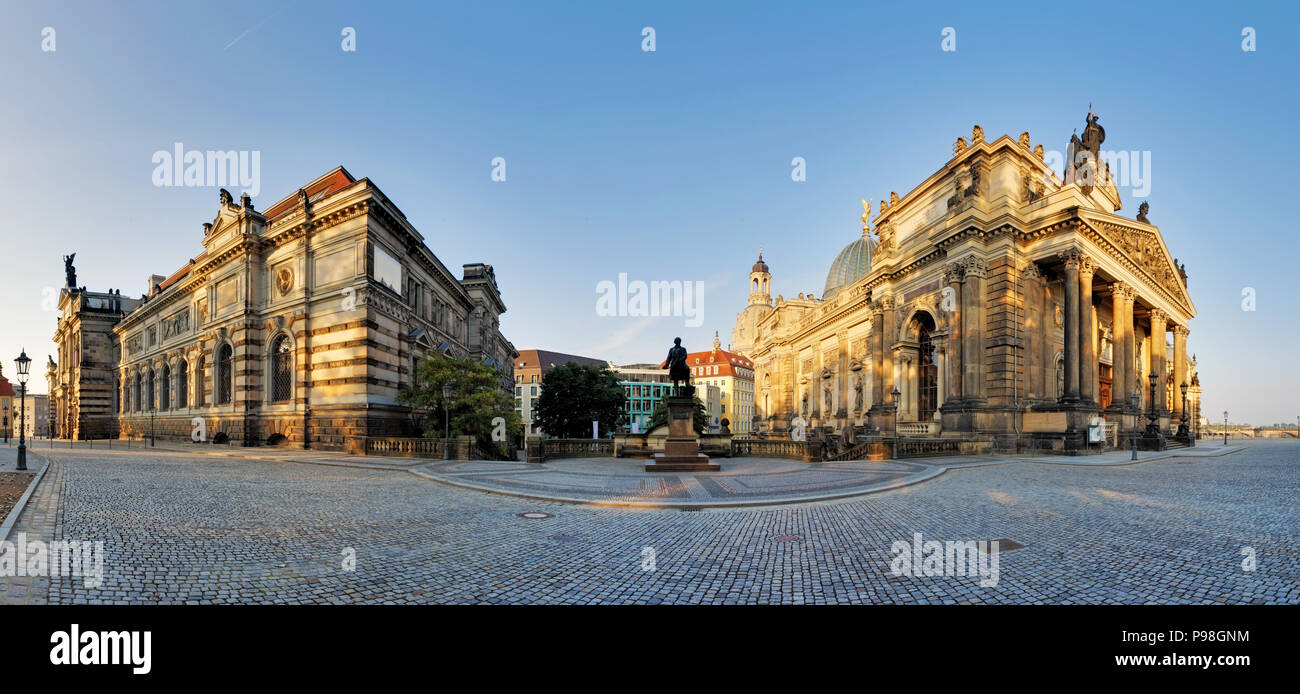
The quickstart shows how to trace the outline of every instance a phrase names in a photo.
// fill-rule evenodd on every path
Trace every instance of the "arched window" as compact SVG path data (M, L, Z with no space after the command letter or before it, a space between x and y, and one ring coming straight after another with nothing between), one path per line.
M183 357L179 363L178 367L177 384L177 408L188 408L188 389L189 385L188 370L188 363Z
M154 371L150 370L148 374L147 383L147 403L145 409L151 411L156 409L155 392L155 380Z
M171 409L171 390L170 386L171 374L171 370L169 365L165 364L163 368L161 383L161 400L159 409L166 410Z
M226 344L219 347L217 361L217 395L216 400L217 404L229 404L232 399L233 384L232 379L232 369L233 351L230 345Z
M141 384L141 376L138 372L135 378L133 397L132 398L134 406L134 411L142 411Z
M289 401L292 396L292 353L288 337L282 334L273 344L271 352L271 367L272 401L277 402Z

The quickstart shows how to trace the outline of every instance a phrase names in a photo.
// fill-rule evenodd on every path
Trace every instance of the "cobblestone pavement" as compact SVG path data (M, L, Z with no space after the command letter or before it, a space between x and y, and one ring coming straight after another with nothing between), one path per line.
M672 473L644 471L645 459L556 459L541 465L517 462L468 461L439 461L418 466L414 470L432 479L478 489L537 498L662 507L680 507L769 504L850 496L917 482L944 472L940 467L905 461L867 461L809 464L800 461L756 458L720 459L722 471L705 473Z
M1295 500L1300 483L1300 444L1259 442L1242 452L1215 458L1174 458L1128 466L1004 464L954 469L920 484L844 501L739 510L678 511L585 506L483 493L423 480L409 472L222 457L180 452L52 450L55 463L39 491L58 490L58 537L105 541L105 581L93 590L76 577L51 579L49 603L649 603L1290 603L1300 603L1300 525ZM914 533L939 541L1010 540L1025 546L1000 553L997 584L982 588L979 576L893 576L894 542L911 543ZM1256 570L1243 570L1247 549L1254 551ZM343 569L349 551L355 552L355 571ZM537 520L519 516L526 511L550 515Z
M52 537L56 534L60 467L56 466L48 472L47 477L33 493L26 506L9 532L8 542L16 542L21 533L24 538L39 539ZM18 575L17 570L0 572L0 605L34 605L47 604L50 587L50 577L41 575ZM4 469L13 470L16 466L16 450L0 450L0 464ZM40 471L45 464L45 459L35 452L29 450L27 460L28 469L34 472Z

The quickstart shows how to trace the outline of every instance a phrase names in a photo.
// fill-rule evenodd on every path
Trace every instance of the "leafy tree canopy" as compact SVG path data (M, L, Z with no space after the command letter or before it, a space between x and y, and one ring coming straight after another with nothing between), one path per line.
M458 358L435 353L418 360L416 384L399 395L399 401L426 415L424 435L433 438L444 437L444 417L449 413L451 436L472 435L482 443L492 443L493 418L502 417L505 421L505 434L508 441L522 431L522 422L514 407L514 399L501 388L501 374L478 360L468 357ZM451 396L444 403L443 384L451 384Z
M592 421L598 421L601 434L614 431L622 422L624 417L623 407L627 399L626 393L616 374L604 365L600 367L581 365L570 362L556 367L547 372L541 381L542 389L534 407L534 420L548 436L560 438L590 438L592 431Z

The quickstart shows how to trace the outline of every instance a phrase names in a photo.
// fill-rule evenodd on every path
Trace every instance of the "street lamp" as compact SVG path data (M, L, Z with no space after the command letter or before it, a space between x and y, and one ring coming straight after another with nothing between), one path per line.
M1188 382L1183 382L1180 386L1182 397L1181 419L1179 428L1177 434L1178 437L1187 437L1190 443L1195 444L1191 439L1188 424L1187 399L1187 394L1189 387Z
M452 385L448 382L443 385L442 389L443 401L443 405L445 416L444 458L449 460L449 411L448 402L452 393Z
M898 455L899 432L898 429L898 399L902 393L896 387L891 390L892 399L894 406L894 430L893 453L893 459L898 460Z
M1228 444L1228 416L1229 412L1225 410L1224 413L1224 445L1227 446Z
M1131 432L1132 446L1132 455L1131 460L1137 460L1137 441L1136 418ZM1137 392L1133 392L1130 397L1130 407L1135 413L1138 411L1139 401L1139 395Z
M17 471L26 471L25 420L25 387L29 370L30 361L23 348L16 362L21 391L21 403L19 428L20 436L20 441L17 451Z
M1149 374L1150 392L1150 407L1148 417L1150 421L1146 429L1148 435L1158 436L1160 432L1158 422L1158 418L1156 406L1156 391L1157 375L1154 371Z

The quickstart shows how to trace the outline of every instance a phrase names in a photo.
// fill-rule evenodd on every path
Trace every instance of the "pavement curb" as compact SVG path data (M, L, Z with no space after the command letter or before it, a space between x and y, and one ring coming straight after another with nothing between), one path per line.
M38 457L46 462L33 478L23 494L11 510L0 527L0 541L5 541L25 508L29 500L42 480L52 463L51 459L43 455L34 453L29 447L27 452L29 457Z

